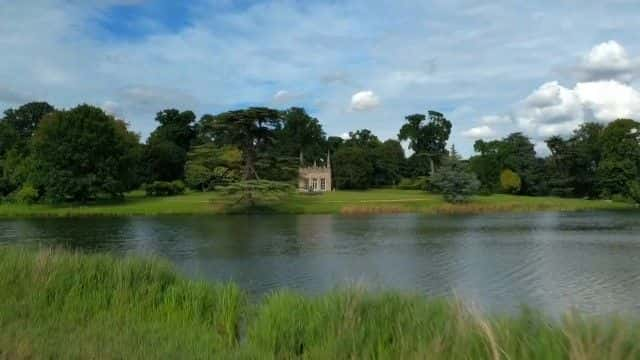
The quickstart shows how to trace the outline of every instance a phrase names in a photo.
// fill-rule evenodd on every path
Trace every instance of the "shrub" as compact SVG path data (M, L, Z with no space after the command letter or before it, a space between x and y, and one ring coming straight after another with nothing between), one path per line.
M500 182L502 190L507 193L515 194L519 192L521 188L521 180L519 175L511 170L506 169L501 172L500 177Z
M462 203L468 201L469 197L479 190L480 183L474 173L468 171L466 164L461 161L455 156L451 156L443 161L443 166L434 173L430 178L430 183L434 189L443 195L445 201L452 203Z
M633 181L629 182L628 187L629 197L636 203L640 204L640 182L638 181Z
M31 204L37 202L39 198L39 194L38 190L29 184L25 184L13 195L13 199L18 203Z
M148 197L149 196L169 196L176 195L184 193L186 188L183 182L179 180L170 182L156 181L150 184L145 185L144 189Z

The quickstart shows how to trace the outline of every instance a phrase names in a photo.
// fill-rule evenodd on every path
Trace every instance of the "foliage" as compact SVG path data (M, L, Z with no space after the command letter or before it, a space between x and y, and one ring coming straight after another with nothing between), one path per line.
M599 188L603 193L629 195L627 183L640 178L640 123L627 119L619 119L609 124L603 131L601 136L602 158L596 171Z
M463 203L468 201L471 195L478 191L480 184L475 174L469 171L467 165L454 155L445 158L441 167L436 173L430 176L430 183L437 191L443 195L445 201L452 203Z
M325 157L327 153L325 142L325 134L318 120L309 116L303 108L294 107L284 111L282 116L283 122L283 126L281 130L276 133L278 151L280 155L297 158L300 154L304 154L304 160L308 163L319 161Z
M373 165L369 159L367 151L361 147L356 146L344 145L333 155L333 175L336 188L341 189L367 189L371 186L374 170Z
M416 154L427 156L430 165L429 174L432 175L435 171L436 162L447 153L446 149L446 145L450 135L452 126L451 122L445 118L443 114L435 111L428 111L429 122L426 122L426 116L422 114L414 114L405 117L406 122L401 128L398 135L398 139L402 141L409 140L409 148L413 150Z
M13 147L14 146L26 147L28 141L35 131L41 120L48 114L55 111L55 108L46 102L32 102L23 105L16 109L9 109L5 111L3 122L15 131L17 141L21 142L21 144L16 143L12 144L5 143L3 146Z
M170 181L184 178L184 173L185 163L187 159L187 153L196 136L194 124L195 118L195 114L190 111L181 111L174 109L168 109L158 113L155 120L160 124L150 135L147 144L145 157L146 159L148 176L151 180Z
M85 201L96 198L100 193L118 197L135 186L138 139L137 135L129 132L124 123L104 113L101 109L86 105L81 105L70 110L51 113L41 122L32 139L33 167L29 176L30 180L47 198L57 201Z
M26 204L32 204L38 201L40 196L38 190L33 186L29 184L24 184L13 196L13 200L19 203Z
M184 183L180 180L176 180L171 182L155 181L149 184L144 184L144 189L148 197L149 196L172 196L182 194L185 192L186 188Z
M543 172L544 172L544 164L537 160L534 146L529 139L521 133L513 133L503 139L486 142L482 140L475 141L474 150L480 154L474 157L470 160L471 167L478 176L481 183L481 187L489 192L493 192L500 188L500 177L502 169L510 169L518 174L521 179L521 183L519 194L534 195L542 195L545 191Z
M276 139L276 133L282 126L282 113L277 110L261 107L254 107L244 110L229 111L215 116L205 115L200 122L200 127L216 145L233 145L242 151L243 169L242 179L246 180L259 179L256 165L258 154L267 151Z
M405 161L405 154L400 142L393 140L388 140L378 146L373 152L374 156L373 165L374 166L373 183L376 186L390 186L395 185L401 180L401 171Z
M213 190L217 186L223 186L240 179L239 173L241 168L242 154L237 148L230 146L216 147L213 143L209 143L192 147L191 151L187 155L188 159L185 166L185 182L190 188L202 191Z
M629 196L635 203L640 204L640 181L634 180L635 181L630 181L628 184L628 192Z
M237 182L221 188L221 192L230 200L233 208L249 211L258 207L264 207L274 202L277 202L292 194L294 190L293 186L286 183L264 180L250 180Z
M501 188L503 192L512 194L516 194L520 191L521 185L521 180L517 173L514 172L509 169L505 169L501 172L500 179Z

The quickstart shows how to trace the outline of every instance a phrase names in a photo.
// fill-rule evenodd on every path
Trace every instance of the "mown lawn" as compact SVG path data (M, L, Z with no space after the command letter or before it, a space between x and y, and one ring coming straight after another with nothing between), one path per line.
M411 212L456 214L461 213L509 212L518 211L560 211L634 209L633 205L622 203L599 200L570 199L549 197L530 197L506 195L476 196L469 204L455 205L446 204L439 195L429 194L421 191L386 189L363 191L339 191L318 195L296 194L280 202L270 204L259 211L298 214L304 213L315 214L337 213L348 214L397 213ZM205 193L193 192L183 195L168 197L146 197L142 191L136 191L126 195L125 200L111 201L99 201L88 205L74 204L49 205L41 204L31 205L7 203L0 204L0 217L54 216L100 216L154 215L175 214L221 214L229 211L229 202L221 194L214 192Z
M104 255L84 255L44 249L37 251L11 247L0 248L0 359L296 359L638 359L640 355L640 322L632 319L608 318L590 319L571 313L562 319L551 319L535 311L524 310L519 314L487 317L471 310L460 302L392 292L373 293L357 288L339 290L317 297L308 297L284 290L276 292L257 302L248 301L247 295L234 284L211 284L184 280L163 260L119 259Z

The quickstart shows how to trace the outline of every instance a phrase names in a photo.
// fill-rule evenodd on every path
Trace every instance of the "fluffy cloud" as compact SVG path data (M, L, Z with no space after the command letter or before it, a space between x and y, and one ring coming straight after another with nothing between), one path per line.
M609 41L594 46L587 55L583 57L582 62L578 67L578 72L579 78L583 81L614 80L622 82L630 82L637 76L640 69L640 60L630 58L625 48L615 41Z
M462 133L465 137L472 139L484 139L491 138L496 136L496 132L490 127L486 125L481 125L483 126L474 127L467 130Z
M351 104L350 108L355 111L364 111L374 109L380 105L380 101L377 95L373 91L369 90L365 90L356 93L352 95L351 100Z
M515 116L519 125L534 137L545 138L554 135L567 135L585 121L594 121L606 123L618 118L635 117L640 117L640 93L630 86L614 80L600 81L579 83L572 89L564 87L555 81L543 84L524 100L516 111Z
M510 116L506 115L487 115L489 116L485 116L481 117L480 121L482 124L489 125L501 125L510 124L512 123L512 119Z

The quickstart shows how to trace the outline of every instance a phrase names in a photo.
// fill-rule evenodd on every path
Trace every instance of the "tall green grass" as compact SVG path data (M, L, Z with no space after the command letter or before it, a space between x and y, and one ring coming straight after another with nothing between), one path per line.
M329 359L640 359L640 323L634 320L610 319L585 319L576 314L569 314L559 321L527 309L514 316L484 317L456 301L426 299L422 297L395 293L371 293L358 288L336 291L317 297L309 297L287 291L279 291L254 304L248 302L244 293L233 285L214 285L184 280L165 262L158 260L117 259L104 255L84 255L50 250L34 251L0 246L0 359L83 358L140 358Z

